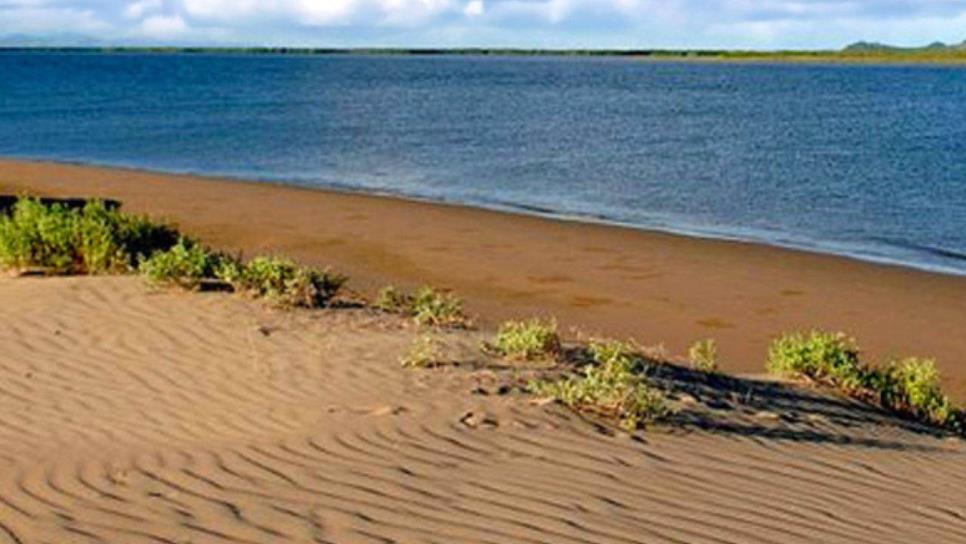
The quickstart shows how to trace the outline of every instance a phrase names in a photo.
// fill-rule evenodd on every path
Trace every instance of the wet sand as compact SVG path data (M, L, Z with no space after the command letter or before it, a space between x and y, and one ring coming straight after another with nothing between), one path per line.
M754 244L707 240L614 227L553 220L461 207L274 185L59 164L2 160L0 164L0 192L26 192L46 196L97 196L121 200L127 210L167 217L216 247L254 252L284 253L313 264L330 265L352 276L351 286L369 294L385 283L409 286L427 283L454 289L468 300L469 309L488 324L507 317L552 314L566 327L579 327L584 333L634 337L644 345L664 344L671 354L683 353L693 340L712 337L718 341L725 370L751 373L762 368L769 339L786 330L816 327L844 330L857 337L871 359L912 354L937 358L951 392L962 400L966 396L966 279Z

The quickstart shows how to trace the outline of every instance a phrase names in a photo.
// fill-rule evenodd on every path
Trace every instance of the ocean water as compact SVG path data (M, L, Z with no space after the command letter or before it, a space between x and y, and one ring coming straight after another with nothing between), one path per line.
M449 57L270 56L6 53L0 53L0 155L205 174L399 195L707 236L756 241L966 275L966 69L950 67L759 65L658 63L613 59Z

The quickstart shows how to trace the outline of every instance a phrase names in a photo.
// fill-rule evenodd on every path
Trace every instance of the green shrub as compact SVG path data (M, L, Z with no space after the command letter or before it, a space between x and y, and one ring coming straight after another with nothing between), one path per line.
M624 430L632 431L669 415L664 394L652 385L645 375L646 368L631 344L617 341L591 343L589 349L593 362L583 368L580 375L573 375L558 381L539 380L530 383L529 390L533 393L551 398L575 410L615 419Z
M513 360L526 361L553 359L557 357L561 350L561 344L557 329L557 322L552 319L548 320L532 319L527 321L508 321L501 325L492 344L487 344L487 348L499 355Z
M177 244L167 251L159 252L142 261L139 270L153 285L174 285L189 289L196 289L200 287L204 280L217 278L216 272L229 263L235 263L235 261L213 253L200 244L182 237Z
M465 326L468 320L463 311L463 301L452 294L440 291L426 285L415 293L413 298L412 307L412 312L415 319L420 325L445 326Z
M835 333L820 331L811 331L807 336L799 333L787 334L775 340L770 348L767 369L774 373L784 375L801 375L817 381L830 383L848 391L857 391L866 386L868 377L859 359L859 351L853 340L842 333Z
M463 311L461 298L425 285L414 294L408 294L401 291L392 286L387 286L380 290L375 303L376 307L384 311L401 314L413 317L421 325L426 325L444 327L459 327L466 326L469 321Z
M942 393L939 373L933 360L914 358L893 362L883 368L865 365L859 361L859 352L854 342L844 335L812 331L808 337L798 334L785 335L774 342L769 353L768 370L785 375L803 376L832 385L853 396L876 402L884 408L900 414L905 414L921 421L961 433L966 432L966 412L953 406L948 397Z
M403 367L410 368L426 368L438 366L442 363L442 348L438 339L431 335L427 334L419 337L412 344L407 352L400 360Z
M914 357L891 363L883 370L875 373L876 379L872 380L884 406L901 412L908 413L918 418L941 425L945 425L954 411L949 399L943 394L940 383L940 376L933 360L914 358Z
M713 339L706 339L694 343L689 350L689 359L693 368L700 371L713 373L718 371L717 354L717 345Z
M5 268L21 269L31 267L39 267L48 268L57 273L66 273L72 271L76 265L77 255L75 254L72 211L61 205L45 206L38 199L19 199L10 214L0 218L0 260Z
M107 207L102 201L92 200L81 208L70 208L61 203L45 204L35 198L19 198L9 214L0 216L0 266L13 269L42 268L56 274L89 274L125 272L135 268L140 257L171 247L177 240L177 231L167 226L153 223L144 217L127 214Z
M411 313L413 304L413 297L399 290L393 286L386 286L379 291L375 304L375 306L381 310L392 313Z
M245 267L239 258L222 257L218 259L213 268L213 274L216 279L224 283L233 287L241 283L245 272Z
M239 275L232 285L238 290L249 293L256 297L265 298L280 306L291 307L306 307L310 308L326 306L347 280L344 276L313 268L300 266L289 259L274 257L257 257L239 270L222 268L219 272L223 275Z

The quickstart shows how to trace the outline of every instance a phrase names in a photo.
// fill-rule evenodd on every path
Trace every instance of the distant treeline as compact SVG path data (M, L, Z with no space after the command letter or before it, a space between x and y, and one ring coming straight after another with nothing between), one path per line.
M669 56L683 57L694 56L720 56L729 52L718 50L607 49L534 49L512 48L314 48L292 47L153 47L127 46L89 47L85 46L67 47L29 46L31 47L0 47L0 51L90 53L172 53L298 55L362 55L385 56L433 56L456 55L479 56L612 56L616 57Z
M749 61L896 62L921 62L966 63L966 46L908 48L896 48L871 44L857 44L841 50L784 50L772 51L700 49L696 50L652 49L534 49L512 48L313 48L291 47L75 47L0 47L0 52L82 53L190 54L287 55L359 55L382 56L550 56L648 58L659 59Z

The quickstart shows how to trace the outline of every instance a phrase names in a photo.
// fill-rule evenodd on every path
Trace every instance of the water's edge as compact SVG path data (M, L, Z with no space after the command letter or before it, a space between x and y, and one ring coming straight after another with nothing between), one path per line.
M172 175L239 183L257 183L343 194L367 196L483 210L571 223L603 226L692 238L758 245L819 255L832 256L882 266L896 267L929 273L960 277L966 277L966 270L897 259L839 247L834 242L806 239L782 239L760 235L749 229L740 234L726 231L675 224L639 224L616 220L602 216L563 213L552 210L500 201L462 200L434 197L401 191L372 190L350 184L339 184L289 179L166 168L155 166L148 167L134 162L110 161L91 161L79 159L54 159L46 157L10 154L0 156L0 159L39 164L56 164L132 171L163 175ZM942 251L932 248L915 248L924 251ZM966 256L950 255L955 258L966 260Z

